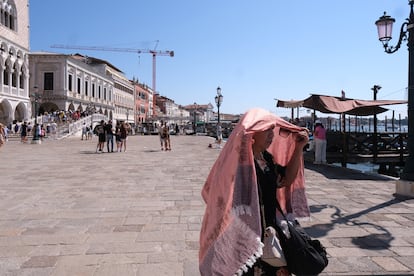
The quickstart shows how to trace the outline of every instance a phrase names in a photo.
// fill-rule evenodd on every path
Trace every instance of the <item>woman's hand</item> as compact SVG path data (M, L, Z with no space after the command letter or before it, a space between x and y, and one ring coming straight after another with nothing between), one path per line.
M309 136L308 131L304 130L297 133L296 134L295 141L297 142L299 146L304 146L308 143L309 139Z
M282 179L281 184L282 186L287 187L291 185L297 176L300 165L302 161L303 163L303 150L304 146L308 143L309 139L308 132L307 130L303 130L301 131L293 134L295 135L296 146L291 159L287 165L286 168L286 175L284 179Z

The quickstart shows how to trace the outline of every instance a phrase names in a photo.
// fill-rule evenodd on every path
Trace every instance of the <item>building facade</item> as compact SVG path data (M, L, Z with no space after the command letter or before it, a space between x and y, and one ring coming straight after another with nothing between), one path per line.
M147 122L148 118L152 117L153 115L153 93L152 89L148 86L144 84L140 84L139 82L135 81L133 81L135 88L135 122L138 124Z
M134 123L135 103L135 88L132 82L128 80L122 72L114 67L108 66L106 63L105 68L106 74L110 76L113 80L114 84L114 95L113 99L114 109L114 114L113 119L120 121L126 121L129 123Z
M158 113L156 119L165 121L170 124L177 124L182 125L188 123L190 120L190 113L187 109L180 105L176 103L171 99L165 96L157 95L156 99L156 105L158 109Z
M28 0L0 0L0 122L7 125L12 123L13 120L22 121L30 117L31 113L31 107L29 97L30 92L29 87L29 17Z
M51 113L57 111L64 111L84 113L100 113L105 115L109 118L113 118L114 108L114 82L112 78L103 72L101 68L88 58L78 54L74 55L47 53L31 53L29 57L29 69L31 76L29 84L33 101L36 102L36 110L32 113L43 114L46 112Z

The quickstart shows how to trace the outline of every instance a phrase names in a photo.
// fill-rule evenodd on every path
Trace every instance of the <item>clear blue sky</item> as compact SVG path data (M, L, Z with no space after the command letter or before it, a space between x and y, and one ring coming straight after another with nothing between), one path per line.
M174 50L175 57L157 56L157 91L162 95L170 98L178 104L187 105L195 102L201 104L214 103L217 85L221 87L224 99L220 110L225 113L243 113L251 107L262 107L281 116L290 115L290 109L276 108L274 99L291 100L304 99L312 93L339 96L343 89L347 97L372 100L373 94L371 88L375 84L382 86L376 98L383 100L407 100L408 54L406 43L396 54L386 54L378 40L375 22L385 11L396 19L391 45L396 45L400 27L409 14L408 0L351 0L343 1L321 0L304 1L250 0L177 0L173 1L157 0L144 1L138 0L75 0L67 1L45 0L30 0L30 51L46 51L62 53L80 53L106 60L122 70L128 78L136 77L143 83L152 86L152 55L124 52L88 51L50 48L54 44L151 49L158 43L157 50ZM405 117L407 113L407 105L391 106L395 111L395 115ZM300 115L306 115L306 110L301 108ZM391 111L380 116L391 117Z

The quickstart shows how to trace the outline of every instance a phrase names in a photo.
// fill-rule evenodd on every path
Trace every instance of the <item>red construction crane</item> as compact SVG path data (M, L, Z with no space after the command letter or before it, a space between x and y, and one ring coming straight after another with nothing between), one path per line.
M130 52L139 54L144 53L148 53L152 54L153 59L152 86L154 93L156 93L156 57L157 55L174 57L174 51L162 51L146 49L123 48L100 47L96 46L82 46L68 45L56 44L51 46L51 48L77 49L80 50L102 51L123 52Z

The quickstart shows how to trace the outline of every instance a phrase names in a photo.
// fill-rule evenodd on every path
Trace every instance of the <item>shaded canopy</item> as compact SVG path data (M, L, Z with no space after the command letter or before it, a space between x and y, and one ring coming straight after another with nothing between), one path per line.
M322 95L312 94L309 97L303 100L295 101L289 101L277 100L277 107L293 108L300 107L304 107L322 112L323 113L333 113L340 114L342 113L350 115L362 116L366 116L378 114L387 111L387 109L381 106L389 105L404 104L408 101L400 100L361 100Z

